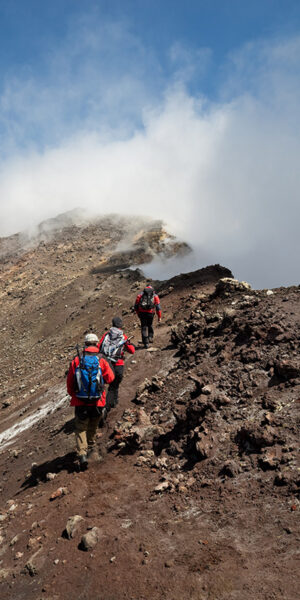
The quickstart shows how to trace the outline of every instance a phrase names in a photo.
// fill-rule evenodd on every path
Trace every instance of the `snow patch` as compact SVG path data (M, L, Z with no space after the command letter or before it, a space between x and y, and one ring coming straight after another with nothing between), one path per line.
M47 402L44 406L40 407L33 413L12 426L0 434L0 451L1 451L8 446L13 443L15 437L24 431L30 428L35 424L41 420L47 415L51 414L57 410L60 406L67 402L69 395L65 395L56 402L51 401Z

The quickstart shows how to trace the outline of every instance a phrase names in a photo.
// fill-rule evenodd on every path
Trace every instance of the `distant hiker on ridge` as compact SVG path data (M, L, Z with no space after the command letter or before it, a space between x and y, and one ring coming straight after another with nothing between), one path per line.
M149 348L149 343L153 342L154 333L153 328L153 321L155 310L158 318L158 322L162 321L161 320L161 312L160 301L159 297L155 292L152 286L148 284L144 289L137 297L135 303L134 309L140 319L141 323L141 327L142 341L145 348Z
M114 373L115 378L109 386L107 395L106 406L107 413L112 408L116 406L118 402L118 394L119 386L123 378L124 364L124 351L134 354L135 352L135 346L129 343L128 337L123 333L122 329L123 323L121 317L114 317L112 320L112 326L109 331L103 335L98 345L100 352L109 363Z
M79 459L80 469L85 470L88 465L88 458L93 456L99 459L99 455L95 446L95 442L97 427L105 409L106 399L106 394L104 388L104 383L110 384L114 379L114 374L107 361L100 357L98 345L99 339L95 334L90 333L85 336L85 346L81 354L78 348L78 355L72 360L67 377L67 389L68 393L71 397L70 405L75 407L75 434L77 454Z

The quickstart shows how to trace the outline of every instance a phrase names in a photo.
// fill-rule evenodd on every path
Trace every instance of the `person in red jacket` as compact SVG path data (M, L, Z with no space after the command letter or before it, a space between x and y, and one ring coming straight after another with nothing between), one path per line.
M79 356L76 356L71 362L67 377L67 389L68 393L71 397L70 405L75 407L75 436L77 453L81 470L85 470L88 465L88 458L94 453L96 457L95 444L96 432L106 404L106 391L103 389L99 398L83 400L78 397L79 392L76 383L76 375L80 361ZM98 338L95 334L90 333L86 335L85 340L84 357L94 356L98 357L100 367L104 383L111 384L114 379L114 374L107 361L99 357Z
M156 312L158 318L158 322L161 322L161 309L159 296L155 292L152 286L150 284L144 288L143 292L139 293L136 299L134 308L141 322L141 327L142 341L145 348L149 348L149 343L153 342L154 333L153 328L153 321L155 313Z
M106 407L107 413L112 408L116 406L118 402L118 398L119 386L123 378L124 366L124 353L125 351L131 354L135 354L135 346L129 342L128 337L123 333L122 329L123 323L121 317L114 317L112 320L112 326L108 332L104 333L98 345L99 351L109 362L114 372L115 377L112 383L110 383L108 390Z

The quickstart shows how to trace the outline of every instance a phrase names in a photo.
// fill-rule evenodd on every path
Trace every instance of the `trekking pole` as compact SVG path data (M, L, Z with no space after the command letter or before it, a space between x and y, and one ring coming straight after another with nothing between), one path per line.
M79 359L78 370L76 368L75 375L78 391L82 390L81 389L82 384L81 375L81 356L79 346L77 343L76 347L78 359Z
M123 343L126 343L130 341L134 336L132 335L125 340L124 341Z
M124 345L130 341L134 336L133 335L129 337L125 340L124 340L118 344L117 348L119 348L123 345Z

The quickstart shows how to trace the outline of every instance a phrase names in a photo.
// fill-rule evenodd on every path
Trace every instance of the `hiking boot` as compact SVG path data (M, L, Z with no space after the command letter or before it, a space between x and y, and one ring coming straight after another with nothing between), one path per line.
M146 342L144 342L144 348L147 349L149 348L149 345L148 341Z
M81 471L85 471L88 467L88 463L87 456L86 454L79 456L79 463L80 469Z
M88 453L87 455L90 460L95 462L99 462L102 460L102 456L100 455L97 447L95 446L89 448Z
M149 335L149 343L152 344L153 342L153 337L150 337Z

